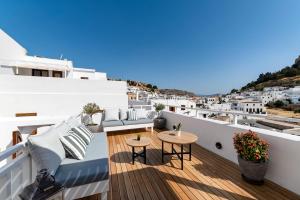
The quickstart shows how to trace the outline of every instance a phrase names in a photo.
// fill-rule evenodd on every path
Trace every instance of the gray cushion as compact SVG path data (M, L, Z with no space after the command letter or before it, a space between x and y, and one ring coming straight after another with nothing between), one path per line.
M66 158L63 160L57 171L55 175L55 180L59 183L63 184L64 186L68 188L99 181L108 179L109 175L108 150L107 138L105 133L97 133L87 148L85 158L82 160L78 160Z
M112 127L119 126L123 126L123 124L121 120L117 120L115 121L103 121L102 124L103 127Z
M120 120L127 120L128 116L127 113L128 109L120 109Z
M80 121L81 121L80 117L77 118L73 116L70 117L70 118L65 121L67 125L71 128L80 126L81 125Z
M153 120L149 119L139 119L137 120L122 120L123 124L125 125L129 125L144 124L153 123Z
M65 159L65 151L59 139L59 136L67 134L63 131L69 130L69 128L64 122L60 124L51 128L44 133L42 134L31 136L28 139L28 143L29 151L31 155L33 160L37 166L37 170L41 170L42 169L47 168L52 175L55 174L56 171L60 164L63 159Z
M147 111L144 109L136 109L137 120L138 119L146 119L147 117Z
M55 125L51 127L57 131L55 132L59 135L57 136L63 136L68 135L69 130L71 130L70 124L69 126L65 121L62 122L56 125Z

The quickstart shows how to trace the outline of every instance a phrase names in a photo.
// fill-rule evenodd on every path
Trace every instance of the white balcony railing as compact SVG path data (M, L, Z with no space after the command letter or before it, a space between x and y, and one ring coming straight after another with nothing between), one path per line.
M250 129L259 134L259 136L265 139L270 145L270 158L268 170L266 178L300 195L300 175L299 170L300 162L300 158L297 154L300 150L300 137L284 133L241 125L228 124L217 120L201 118L203 119L167 111L162 112L163 117L167 119L167 128L171 129L174 124L181 122L183 130L195 133L199 138L197 142L199 145L233 162L237 163L237 155L233 145L233 137L235 133L244 132ZM217 142L222 144L222 148L219 150L216 146Z
M14 146L8 148L4 151L0 153L0 162L11 157L15 152L19 155L10 162L0 168L0 199L11 200L19 199L18 194L22 191L24 187L31 183L32 172L32 168L30 156L28 156L28 153L25 147L25 141Z
M199 118L208 118L207 114L212 113L219 114L223 114L231 117L230 123L233 124L238 124L238 118L241 117L251 118L258 119L263 118L263 119L267 117L267 115L265 114L252 114L236 111L213 110L211 109L194 108L168 105L164 105L166 106L165 111L169 111L169 108L172 107L176 109L174 112L175 113L183 114L189 116ZM143 109L148 110L155 110L154 106L152 105L130 105L129 108Z

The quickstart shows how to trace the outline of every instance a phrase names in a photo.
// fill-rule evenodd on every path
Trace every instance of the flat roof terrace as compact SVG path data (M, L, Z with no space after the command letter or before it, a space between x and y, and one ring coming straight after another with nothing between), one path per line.
M150 200L175 199L244 199L248 200L253 199L268 199L277 200L300 199L298 195L289 191L270 181L266 180L264 185L260 186L255 185L251 185L242 180L238 166L232 162L221 157L207 150L196 144L193 144L192 161L188 160L187 154L184 161L184 169L180 171L180 161L175 157L165 157L165 164L161 164L161 141L156 137L157 132L152 133L141 130L130 130L132 131L112 132L108 134L110 161L110 189L108 199L117 200L121 199L128 200L136 199L138 200L145 199ZM151 144L147 148L147 164L144 164L142 158L138 158L134 165L131 164L131 148L127 145L125 141L127 137L134 135L138 133L151 138ZM82 200L95 200L101 198L97 195L84 198ZM165 150L170 151L171 145L165 144Z

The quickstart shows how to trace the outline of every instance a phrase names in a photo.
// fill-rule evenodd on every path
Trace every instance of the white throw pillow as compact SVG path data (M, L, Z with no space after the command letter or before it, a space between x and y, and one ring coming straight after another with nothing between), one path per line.
M106 109L105 112L105 121L111 121L120 120L119 117L119 109Z
M137 118L136 111L132 109L129 109L128 112L128 120L133 121L137 120Z
M128 117L127 113L128 109L120 109L120 120L127 120L128 118Z
M136 110L137 119L143 119L147 118L147 111L144 109L136 109L135 112Z

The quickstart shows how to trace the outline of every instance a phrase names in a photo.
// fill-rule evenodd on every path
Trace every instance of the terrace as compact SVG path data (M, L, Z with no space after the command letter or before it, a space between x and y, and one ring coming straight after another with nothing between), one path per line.
M266 181L263 186L259 186L251 185L242 180L237 165L203 148L197 144L193 145L192 161L184 160L185 169L180 171L180 161L175 157L171 157L165 161L165 165L161 163L161 143L156 136L157 132L152 133L141 130L135 130L133 131L125 131L108 134L110 161L110 173L111 177L109 199L190 199L279 199L298 199L300 197L270 181ZM131 164L131 149L126 144L125 139L130 136L140 132L144 136L150 137L152 141L150 146L147 151L147 164L144 164L141 160L134 165ZM170 146L166 146L166 150L170 151ZM92 197L84 199L94 199Z
M192 144L192 160L189 161L187 155L184 160L184 169L180 171L180 160L174 156L169 156L165 158L165 164L161 163L161 142L156 135L160 130L156 130L152 133L143 129L109 132L107 136L109 151L109 186L108 199L212 199L300 199L297 193L299 189L299 176L297 172L297 168L298 158L286 156L284 158L282 155L294 153L296 148L298 148L299 140L298 136L279 134L275 136L269 131L256 129L257 132L271 143L271 161L264 185L258 186L246 183L241 177L239 169L236 163L236 155L232 146L232 136L234 132L237 132L248 129L239 125L233 125L208 119L201 119L178 114L170 112L163 112L163 116L168 120L167 129L176 122L181 121L184 125L184 130L191 131L198 135L199 139L196 144ZM27 157L21 155L18 159L0 169L1 192L0 193L1 197L5 197L5 193L10 193L7 199L14 199L24 186L30 183L30 177L33 173ZM151 143L147 150L147 162L145 165L140 158L132 166L131 149L125 142L126 138L138 134L151 138ZM92 200L101 199L101 194L94 195L82 198L82 200ZM217 150L214 146L214 141L220 141L223 145L223 150ZM22 143L13 150L18 150L23 149ZM170 152L170 145L165 145L165 150ZM284 163L290 163L287 169ZM15 151L10 151L6 152L11 154ZM1 161L4 155L3 153L0 157ZM222 131L222 135L217 133ZM98 151L102 151L101 146ZM175 146L177 151L179 147Z

